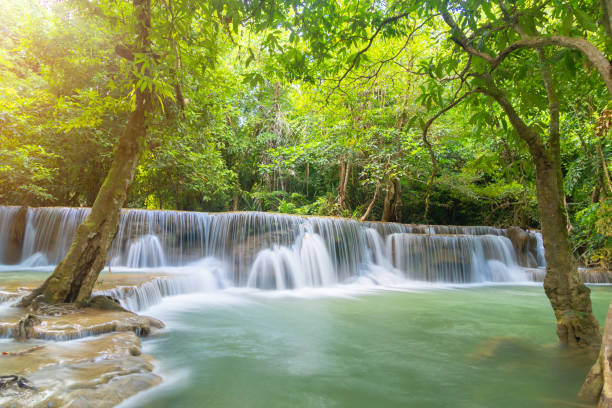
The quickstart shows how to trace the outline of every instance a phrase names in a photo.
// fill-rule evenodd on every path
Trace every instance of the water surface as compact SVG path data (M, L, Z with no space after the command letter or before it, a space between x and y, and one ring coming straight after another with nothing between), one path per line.
M167 377L166 385L130 400L125 406L152 407L393 407L570 407L594 358L585 353L558 346L554 330L554 316L541 286L465 286L404 291L352 291L347 288L277 293L232 290L211 294L195 294L172 297L145 312L165 320L169 328L144 342L144 351L158 359L161 373ZM592 287L594 310L600 321L604 318L612 292L612 287Z

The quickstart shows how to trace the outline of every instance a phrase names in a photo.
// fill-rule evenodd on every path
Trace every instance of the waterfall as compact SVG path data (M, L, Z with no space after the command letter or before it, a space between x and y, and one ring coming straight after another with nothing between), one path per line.
M147 234L139 238L129 245L126 264L130 268L137 268L158 267L166 265L164 252L160 241L158 237L152 234Z
M325 287L337 283L337 276L326 246L322 238L306 228L300 235L292 248L284 247L275 247L271 249L265 249L259 252L249 274L248 286L267 289L293 289L307 287Z
M544 255L545 254L543 241L542 236L542 234L538 232L533 232L535 233L536 241L536 258L537 266L540 267L545 267L546 263Z
M410 279L437 282L447 282L462 283L496 281L515 281L526 280L526 275L522 275L517 263L511 241L506 237L498 235L427 235L405 234L392 234L387 237L388 258L392 260L393 266L401 271Z
M15 220L15 216L20 207L10 206L8 207L0 207L0 263L4 262L5 258L5 254L8 248L10 239L10 235L8 232L12 230Z
M121 213L118 231L107 256L107 263L114 269L149 269L180 272L185 269L197 269L204 261L213 260L223 267L224 278L233 286L269 289L287 289L328 286L350 282L390 283L400 280L416 280L459 283L513 281L531 279L523 271L518 259L536 259L539 266L544 264L541 234L530 230L529 248L521 248L529 256L518 256L505 230L484 226L446 226L367 222L327 217L312 217L256 212L212 213L125 209ZM90 212L87 208L50 208L31 208L21 211L25 225L15 258L22 268L57 264L68 251L77 229ZM20 207L0 207L0 263L7 264L7 251L15 246L11 239ZM159 292L170 293L173 289L167 288Z

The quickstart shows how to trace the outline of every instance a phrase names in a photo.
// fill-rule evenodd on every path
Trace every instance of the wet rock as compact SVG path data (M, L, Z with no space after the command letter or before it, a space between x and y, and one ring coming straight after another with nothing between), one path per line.
M582 399L593 403L599 401L598 408L612 408L612 304L611 302L607 316L600 351L596 361L590 370L580 391L579 395Z
M506 233L508 237L511 241L515 250L515 251L519 265L532 268L537 266L534 259L533 255L531 255L530 249L532 245L529 233L519 227L512 226L512 227L507 228Z
M117 301L111 297L102 295L93 296L88 303L87 307L103 310L126 311Z
M38 322L34 317L18 316L11 317L0 323L0 335L6 337L38 339L63 341L114 332L132 332L139 336L146 336L164 327L163 322L151 317L138 315L127 311L105 310L88 308L74 310L69 313L63 313L54 309L58 313L54 315L38 316ZM20 328L21 321L25 329Z
M62 343L50 343L26 348L0 356L0 365L3 370L26 377L37 390L14 387L7 387L0 395L0 406L7 407L113 407L128 397L161 383L161 378L153 373L153 366L150 356L140 355L140 343L138 338L133 332L109 334L91 339L78 340Z
M15 340L20 341L24 341L32 337L34 333L34 327L42 322L38 316L31 314L27 314L18 321L14 330L14 336Z

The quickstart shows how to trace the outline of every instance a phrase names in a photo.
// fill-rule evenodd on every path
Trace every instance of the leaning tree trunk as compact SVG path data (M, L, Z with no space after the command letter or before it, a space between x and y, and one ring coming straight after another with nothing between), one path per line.
M536 161L536 191L546 258L546 274L544 282L544 288L552 306L557 320L557 334L561 342L573 346L596 346L600 344L601 339L599 325L592 312L592 307L590 297L590 289L583 284L578 274L577 266L570 247L563 198L561 171L552 161L545 157L538 157Z
M130 115L125 129L118 142L111 167L99 191L90 213L83 223L78 227L75 238L66 256L57 266L50 277L38 288L20 302L21 307L29 305L33 299L41 295L44 301L50 303L59 303L78 302L89 297L100 272L104 266L110 246L117 232L121 209L126 199L128 190L132 182L139 156L139 147L146 134L146 114L150 107L150 94L145 90L136 89L135 109ZM148 29L150 25L150 0L134 0L133 4L138 21L139 43L137 49L141 52L148 50Z

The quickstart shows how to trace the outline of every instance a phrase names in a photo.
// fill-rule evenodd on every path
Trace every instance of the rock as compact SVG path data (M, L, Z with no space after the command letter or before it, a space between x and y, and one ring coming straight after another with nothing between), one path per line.
M109 334L91 339L75 340L64 343L52 343L30 348L0 356L0 365L2 369L20 376L26 376L32 385L38 388L38 391L13 386L4 390L0 397L0 407L98 407L102 408L115 406L127 398L160 383L162 379L154 373L150 357L140 354L140 343L138 337L132 332Z
M6 337L25 338L63 341L113 332L132 332L139 336L146 336L164 327L163 322L151 317L138 315L127 311L105 310L90 308L72 310L68 313L63 313L60 306L56 306L53 310L56 314L44 316L38 315L38 322L32 314L22 317L18 315L0 322L0 335ZM22 321L23 329L19 326Z
M591 368L581 388L579 393L579 397L583 400L588 402L595 403L598 401L601 395L603 387L603 365L601 361L602 357L600 353L595 363Z
M20 341L24 341L32 337L34 333L34 327L42 322L39 317L35 315L28 313L22 318L18 321L14 330L14 336L15 340Z
M606 320L599 354L594 364L590 370L578 396L589 402L595 402L599 401L598 408L612 408L612 304L611 302Z
M477 347L467 356L467 360L471 363L479 362L479 361L487 359L498 358L500 353L504 350L517 350L522 353L528 352L524 339L520 337L504 336L492 337L486 339L479 343Z
M508 237L511 241L515 250L515 251L519 265L530 268L537 267L534 260L534 255L530 256L531 252L530 251L531 246L529 233L519 227L512 226L512 227L507 228L506 233Z

